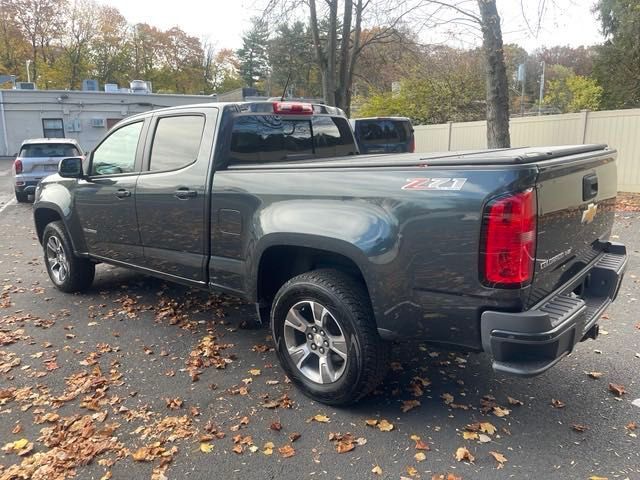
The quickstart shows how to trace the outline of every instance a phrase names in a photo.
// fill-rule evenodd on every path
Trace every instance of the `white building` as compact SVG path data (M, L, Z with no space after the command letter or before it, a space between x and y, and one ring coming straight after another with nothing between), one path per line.
M85 151L92 149L95 145L114 124L130 115L158 108L217 101L215 97L196 95L123 93L92 91L26 90L0 90L0 156L12 156L16 154L23 140L30 138L53 137L75 138Z

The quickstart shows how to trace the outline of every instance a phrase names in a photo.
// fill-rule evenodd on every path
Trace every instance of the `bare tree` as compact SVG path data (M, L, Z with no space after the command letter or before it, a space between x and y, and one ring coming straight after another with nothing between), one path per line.
M509 120L509 94L500 21L495 0L426 0L430 5L423 20L425 24L433 28L440 28L444 25L456 24L459 28L464 30L467 34L479 36L482 40L485 67L486 91L487 148L504 148L510 146Z
M203 90L205 92L209 89L209 85L214 83L212 72L214 63L214 59L216 52L216 45L211 42L209 38L203 38L201 41L203 53L202 61L203 73Z
M400 39L399 29L407 18L419 29L426 27L437 28L455 23L460 29L473 32L482 38L486 68L487 106L487 143L490 148L506 147L510 146L508 89L500 23L495 0L406 0L395 2L384 0L306 0L301 3L308 11L316 59L322 77L323 95L326 102L344 109L348 115L350 108L353 79L359 57L368 46ZM295 0L270 0L265 10L268 15L277 5L288 11L301 4ZM368 20L367 36L363 35L363 23Z
M323 97L328 104L337 106L349 113L351 100L353 79L358 60L364 49L373 44L386 42L398 35L398 28L409 14L417 10L424 0L404 0L400 2L390 2L386 0L308 0L301 2L294 0L269 0L264 14L269 15L275 11L282 12L299 11L300 5L308 14L310 27L315 55L322 81ZM367 15L373 28L369 28L367 37L363 37L363 27Z

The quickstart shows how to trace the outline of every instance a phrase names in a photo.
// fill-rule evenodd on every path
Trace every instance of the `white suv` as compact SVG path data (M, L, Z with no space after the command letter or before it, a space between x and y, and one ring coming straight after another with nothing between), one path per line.
M25 140L22 144L13 165L15 195L18 202L27 202L29 194L33 194L38 183L45 177L58 171L58 164L62 158L71 157L82 157L82 150L77 141L73 139L40 138Z

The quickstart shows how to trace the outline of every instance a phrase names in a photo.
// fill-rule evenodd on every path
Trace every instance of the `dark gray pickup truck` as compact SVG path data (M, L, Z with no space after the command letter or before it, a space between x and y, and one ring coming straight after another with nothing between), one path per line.
M450 344L490 354L495 371L534 376L550 368L584 339L597 337L600 314L616 297L626 264L625 246L609 241L616 199L616 151L601 145L530 148L440 154L359 155L347 120L338 108L281 101L189 106L155 111L128 118L113 128L87 159L71 158L61 160L58 174L45 178L37 189L34 210L35 223L51 279L58 288L68 293L91 287L96 263L105 262L195 287L229 292L256 304L260 321L270 324L280 362L292 381L313 399L334 405L352 402L367 394L384 378L391 340L413 339Z

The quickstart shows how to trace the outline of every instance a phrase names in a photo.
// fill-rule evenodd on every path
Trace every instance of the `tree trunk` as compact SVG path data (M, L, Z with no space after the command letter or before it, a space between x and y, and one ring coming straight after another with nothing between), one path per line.
M310 14L310 24L315 52L316 52L316 59L321 75L323 97L326 103L328 102L329 88L327 69L327 60L322 50L321 39L320 40L319 30L315 0L309 0Z
M353 39L347 72L346 91L343 109L348 118L351 116L350 108L351 104L353 79L355 68L360 51L360 43L362 24L363 0L357 0L356 7L356 16L353 35Z
M497 11L496 0L477 0L481 17L481 25L483 36L483 47L486 66L487 110L486 114L487 124L487 148L510 148L509 119L509 98L507 77L504 56L500 19Z
M325 99L328 105L336 105L336 61L337 39L337 18L338 0L329 0L329 14L328 37L327 53L326 72L327 91Z
M32 72L33 70L33 75L31 78L34 83L38 83L36 82L37 76L37 45L34 40L32 44L32 62L33 67Z
M336 90L336 101L335 106L344 109L348 109L348 92L350 88L349 79L349 67L351 32L351 28L353 4L353 0L344 0L344 13L342 33L340 48L340 63L338 75L338 82Z

